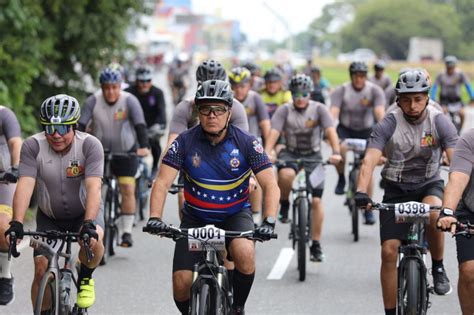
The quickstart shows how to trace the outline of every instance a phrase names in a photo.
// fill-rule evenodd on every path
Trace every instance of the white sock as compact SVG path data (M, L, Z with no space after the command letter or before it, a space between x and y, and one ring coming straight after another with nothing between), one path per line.
M135 214L122 214L123 233L127 233L131 234L135 217Z
M4 252L0 252L0 278L11 278L12 276L10 271L11 261L8 260L8 253Z

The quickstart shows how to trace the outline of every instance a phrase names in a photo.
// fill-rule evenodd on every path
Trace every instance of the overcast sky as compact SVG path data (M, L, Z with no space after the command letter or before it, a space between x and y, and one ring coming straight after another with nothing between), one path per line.
M293 34L306 30L310 23L319 16L324 5L334 0L241 0L234 1L224 0L192 0L193 9L194 13L201 13L214 14L221 12L222 17L229 19L234 19L240 21L241 29L248 37L250 41L254 42L260 39L269 38L279 41L288 36L288 32L286 28L264 3L266 3L279 15L285 20Z

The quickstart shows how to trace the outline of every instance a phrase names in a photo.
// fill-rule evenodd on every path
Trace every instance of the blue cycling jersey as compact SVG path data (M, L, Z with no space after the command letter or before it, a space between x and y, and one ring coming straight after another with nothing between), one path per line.
M256 174L272 165L261 144L256 138L235 126L229 125L226 137L216 145L212 145L199 125L180 134L170 146L162 161L166 165L182 171L184 175L185 214L204 222L221 222L226 218L250 206L248 201L249 191L249 179L252 172Z

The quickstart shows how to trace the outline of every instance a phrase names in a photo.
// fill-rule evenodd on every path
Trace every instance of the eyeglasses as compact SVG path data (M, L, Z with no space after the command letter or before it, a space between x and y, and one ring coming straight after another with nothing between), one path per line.
M48 135L52 135L56 132L58 132L59 135L63 136L69 132L71 130L72 126L73 125L54 124L52 125L44 125L44 130Z
M208 116L210 116L211 113L214 113L215 116L220 116L225 114L228 110L229 109L225 106L200 106L199 105L198 110L201 115Z
M150 79L148 80L138 80L139 83L149 83L153 80Z
M292 97L296 99L297 98L305 98L309 97L310 93L308 92L294 92L296 93L292 93Z

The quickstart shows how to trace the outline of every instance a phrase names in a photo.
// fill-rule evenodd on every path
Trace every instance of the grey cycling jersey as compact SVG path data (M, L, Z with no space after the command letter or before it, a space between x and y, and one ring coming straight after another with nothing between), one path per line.
M272 128L285 133L286 147L291 151L301 151L312 150L316 152L320 151L321 138L321 134L325 129L333 126L333 122L330 113L324 104L310 100L307 108L303 111L297 110L292 104L288 103L277 108L271 120Z
M377 78L374 73L373 75L369 76L367 80L373 83L374 83L380 87L384 90L391 86L392 85L392 81L391 80L388 76L384 74L381 78Z
M254 91L256 91L258 94L265 86L265 80L261 77L253 77L253 81L251 89Z
M11 157L8 142L9 139L15 137L21 137L21 131L19 123L14 113L8 108L0 105L0 172L7 171L11 166Z
M468 212L474 213L474 178L473 174L474 166L474 127L462 135L456 145L450 167L450 172L461 172L468 175L470 178L469 182L463 193L462 198L458 206L457 214L462 214Z
M382 177L386 180L405 189L415 189L425 185L427 183L439 179L439 169L442 150L454 147L458 138L456 130L447 117L433 107L427 106L425 117L416 123L410 123L404 118L402 110L399 108L391 112L379 123L375 126L369 139L368 148L375 148L383 152L388 159L382 171Z
M264 120L270 120L269 115L265 104L262 98L257 92L250 90L246 98L242 103L245 108L248 120L249 128L249 133L257 137L261 137L261 133L259 123Z
M383 90L378 86L372 82L366 81L363 89L359 91L354 89L351 82L348 82L337 88L331 95L331 105L340 108L339 120L342 125L347 128L358 131L371 128L375 123L374 108L378 106L385 106L385 98Z
M169 134L179 134L186 130L196 126L199 122L198 118L198 114L193 105L195 100L189 99L180 102L176 107L170 122ZM244 106L240 102L234 98L232 109L232 114L230 119L230 123L246 131L250 130Z
M399 108L398 104L395 102L394 102L387 108L385 112L385 116L386 116L390 113ZM428 107L429 106L435 107L433 108L437 110L438 110L442 112L443 110L441 106L436 102L431 99L429 99Z
M141 124L146 126L142 108L137 98L130 93L125 91L120 91L120 96L115 104L109 105L104 98L101 89L88 98L82 109L79 124L86 126L91 120L91 133L99 139L105 149L111 152L127 152L135 148L138 142L135 127Z
M440 85L440 99L448 101L456 102L461 100L461 85L470 83L468 77L464 73L460 71L455 71L452 75L448 75L446 72L439 74L436 78L435 84Z
M36 192L38 207L49 217L56 220L70 220L82 216L85 212L86 200L85 177L103 177L104 157L102 145L98 139L86 133L75 131L74 139L70 149L65 155L59 154L51 149L43 132L34 135L28 138L24 143L21 150L19 172L20 177L32 177L36 179Z

